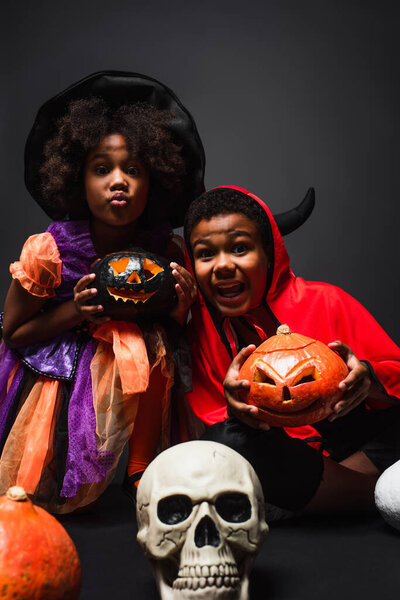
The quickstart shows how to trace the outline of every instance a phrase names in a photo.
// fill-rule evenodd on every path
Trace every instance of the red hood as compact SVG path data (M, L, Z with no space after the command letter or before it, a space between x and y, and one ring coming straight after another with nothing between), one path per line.
M236 190L248 196L256 201L264 209L270 225L273 243L273 256L272 258L273 262L272 281L268 284L267 303L271 301L282 288L282 286L286 285L294 276L290 268L290 264L289 257L279 230L271 212L264 202L255 195L240 187L234 186L220 186L222 187Z
M243 188L236 186L220 186L211 189L233 189L246 195L256 201L263 209L269 222L271 231L273 251L271 257L273 262L272 281L268 282L267 303L276 296L277 292L282 290L282 286L285 286L292 279L294 279L294 275L290 268L290 264L289 257L280 232L271 212L265 203L255 195ZM186 266L193 275L193 267L188 249L186 247ZM204 301L202 297L202 305Z

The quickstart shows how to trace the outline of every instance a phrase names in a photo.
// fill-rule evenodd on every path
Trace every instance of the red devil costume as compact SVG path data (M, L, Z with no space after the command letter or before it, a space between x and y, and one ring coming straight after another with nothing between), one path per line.
M363 306L340 288L326 283L307 281L294 275L290 267L289 258L276 222L264 202L241 187L224 186L248 197L248 202L258 202L264 211L270 227L269 244L269 268L264 299L264 306L277 326L282 323L287 323L291 330L322 341L327 344L340 339L351 348L358 359L366 362L371 374L383 393L400 398L400 350ZM249 327L255 327L261 341L267 333L259 330L259 326L244 315L233 319L221 318L199 292L199 299L192 308L192 318L189 334L192 346L193 368L193 390L187 397L193 411L208 426L227 419L227 407L224 397L222 383L231 361L240 349L235 332L234 319L244 319ZM338 460L350 455L372 437L376 426L388 405L368 398L366 402L348 415L333 422L324 421L315 425L285 429L289 436L307 441L311 445ZM361 439L356 435L359 419L368 424ZM188 254L188 264L191 268L193 259L189 245L190 231L185 231ZM253 429L251 435L265 435L257 433ZM389 465L381 464L380 469ZM397 407L388 411L398 411ZM301 506L301 500L295 507Z

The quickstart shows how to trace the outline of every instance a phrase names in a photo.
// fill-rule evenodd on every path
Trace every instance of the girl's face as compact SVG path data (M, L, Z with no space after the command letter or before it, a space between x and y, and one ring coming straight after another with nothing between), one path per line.
M128 149L125 138L119 134L113 134L105 137L96 148L89 152L86 160L84 172L84 184L88 206L93 218L109 225L122 226L134 223L141 215L146 205L149 187L149 173L138 158L131 155Z
M255 223L242 213L229 213L214 216L209 220L202 220L193 228L190 238L190 242L194 258L194 269L200 289L207 300L224 316L239 316L260 305L265 290L267 279L268 259L262 243L261 235Z

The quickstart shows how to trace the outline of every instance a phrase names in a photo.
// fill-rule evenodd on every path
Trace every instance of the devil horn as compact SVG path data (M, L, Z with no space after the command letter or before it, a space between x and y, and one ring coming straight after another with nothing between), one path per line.
M302 202L296 207L285 212L273 215L282 236L286 235L294 231L304 223L312 213L315 203L315 192L314 188L309 188Z

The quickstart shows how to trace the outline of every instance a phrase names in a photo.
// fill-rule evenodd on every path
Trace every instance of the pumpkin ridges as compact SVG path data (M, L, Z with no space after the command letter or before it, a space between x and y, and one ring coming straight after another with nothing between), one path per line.
M21 600L60 600L64 598L75 600L79 597L81 574L79 559L74 544L60 523L42 508L33 505L29 499L23 502L17 502L4 496L0 500L0 598L6 599L17 598Z
M271 337L261 344L243 365L238 378L250 381L250 392L240 394L246 402L259 408L259 419L264 420L273 426L299 426L313 423L327 417L332 411L333 405L339 400L343 393L338 387L339 382L343 380L349 372L341 357L323 343L300 334L291 333L288 329L284 332ZM254 382L254 374L256 367L274 381L263 383L259 374ZM301 381L306 374L308 379Z
M61 529L56 531L53 526L51 529L44 528L44 532L48 549L52 548L51 555L52 562L62 566L65 573L70 573L78 569L80 570L80 564L74 544L70 538L65 539L65 531L59 523L57 522ZM59 578L55 587L53 583L50 588L54 588L63 597L70 588L70 581L69 576Z
M57 540L50 540L44 531L42 542L25 540L25 547L22 545L14 548L15 556L3 564L7 573L6 577L0 576L0 586L5 583L12 589L20 590L17 598L33 600L37 597L40 600L47 597L52 598L65 598L65 592L70 592L70 598L78 597L72 594L70 576L76 569L74 562L66 560L65 549L49 551L48 542L57 544ZM29 585L26 596L21 594L20 585L24 583ZM55 571L60 571L55 578ZM59 569L62 564L62 570Z
M273 345L272 338L268 338L271 340L271 347L263 351L257 352L257 349L253 352L261 355L268 354L272 354L276 352L280 352L280 351L289 349L292 350L301 350L312 344L310 343L312 342L306 343L298 341L298 343L294 345L292 344L281 345L278 340L274 348Z

